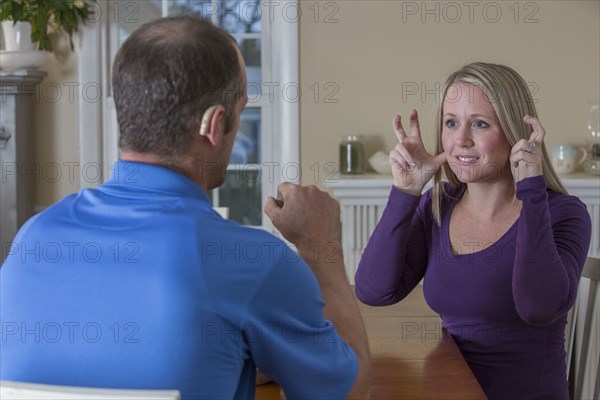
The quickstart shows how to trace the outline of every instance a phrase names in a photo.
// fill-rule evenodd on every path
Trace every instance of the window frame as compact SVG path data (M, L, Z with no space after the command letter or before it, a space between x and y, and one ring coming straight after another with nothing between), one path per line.
M289 83L299 84L299 22L287 21L283 18L265 18L269 13L268 5L261 1L262 17L262 94L254 106L261 106L261 131L262 207L266 197L277 193L277 187L283 180L298 184L301 176L283 176L286 166L297 166L300 171L299 156L300 149L299 136L299 98L297 102L286 101L282 95L270 96L265 93L265 83L278 84L280 88ZM127 2L115 0L98 0L95 6L95 20L82 27L79 38L78 65L78 78L81 85L94 85L102 91L101 101L91 102L82 95L79 99L79 158L82 166L91 165L100 166L103 182L110 177L111 167L118 158L118 131L111 94L109 76L112 63L118 45L116 36L118 22L117 13L110 13ZM275 231L269 219L262 217L262 228ZM81 180L81 188L98 186L93 182ZM292 3L299 7L298 0L286 0L286 4Z

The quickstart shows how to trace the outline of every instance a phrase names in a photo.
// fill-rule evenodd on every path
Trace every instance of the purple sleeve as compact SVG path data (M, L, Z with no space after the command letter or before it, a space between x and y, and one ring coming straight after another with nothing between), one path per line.
M363 303L374 306L388 305L396 303L406 297L424 276L427 263L427 250L422 212L422 206L425 196L419 197L392 188L389 198L381 219L375 229L364 251L355 276L356 294L358 299Z
M512 283L515 306L518 314L526 322L536 325L550 324L569 310L575 302L578 284L589 246L591 233L591 220L584 204L575 197L555 194L546 190L546 182L543 176L523 179L517 185L517 198L522 201L523 206L518 223L516 249ZM553 201L549 202L549 196L553 196Z

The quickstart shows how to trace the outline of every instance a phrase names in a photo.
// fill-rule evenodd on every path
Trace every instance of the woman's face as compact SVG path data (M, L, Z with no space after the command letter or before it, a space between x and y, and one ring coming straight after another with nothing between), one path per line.
M511 148L506 138L492 104L485 93L477 86L460 83L449 86L443 105L442 132L442 143L444 150L448 155L448 164L460 181L464 183L485 182L492 182L508 176L512 176L509 163L509 159Z

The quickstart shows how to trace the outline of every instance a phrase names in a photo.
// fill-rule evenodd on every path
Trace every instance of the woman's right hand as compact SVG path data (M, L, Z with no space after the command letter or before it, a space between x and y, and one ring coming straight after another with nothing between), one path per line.
M435 174L447 160L446 153L442 153L436 156L429 154L423 144L421 136L418 118L417 111L413 109L410 115L410 135L407 135L402 126L400 116L396 115L393 120L393 128L399 142L391 152L389 156L394 182L394 186L398 189L416 196L420 196L426 184Z

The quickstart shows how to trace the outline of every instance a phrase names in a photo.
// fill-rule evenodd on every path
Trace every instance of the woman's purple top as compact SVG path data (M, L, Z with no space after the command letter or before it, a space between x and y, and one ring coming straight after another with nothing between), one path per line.
M518 182L516 196L523 204L520 216L511 228L495 243L454 243L455 247L468 254L456 255L452 253L449 238L449 222L452 211L467 186L453 187L447 184L446 190L451 196L442 201L442 218L441 227L434 222L431 210L431 190L419 197L392 189L386 208L364 252L355 277L357 297L364 303L375 306L391 305L406 297L424 276L424 296L430 307L442 316L444 327L450 332L489 399L525 400L530 399L568 399L564 334L568 310L574 305L579 280L590 242L591 222L585 206L578 198L549 191L543 176L537 176Z

